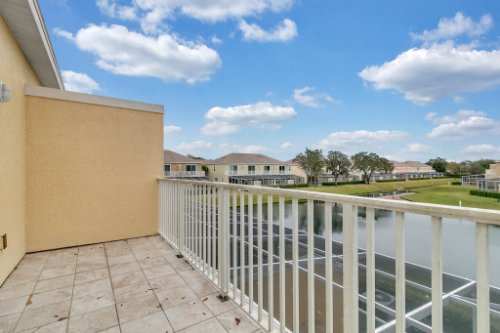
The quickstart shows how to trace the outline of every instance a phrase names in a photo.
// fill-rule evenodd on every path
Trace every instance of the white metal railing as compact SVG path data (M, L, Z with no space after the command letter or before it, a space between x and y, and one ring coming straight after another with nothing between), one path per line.
M222 296L229 296L268 331L291 332L334 332L359 333L361 313L367 332L405 332L408 327L413 326L425 332L443 332L443 308L451 299L473 307L474 319L470 321L474 332L490 332L491 319L500 320L500 308L490 308L490 290L499 292L489 284L489 232L491 226L500 226L500 212L485 210L302 191L183 180L159 179L160 214L159 233L189 262L218 285ZM476 280L465 279L463 285L451 291L444 289L443 278L450 276L443 272L442 253L443 217L475 222L476 255ZM427 216L432 226L432 261L428 271L431 282L428 286L408 280L406 275L409 267L415 267L405 259L405 216L410 213ZM375 252L375 236L376 212L389 211L394 213L394 238L395 257L390 259L395 271L381 271L374 262L383 258ZM314 235L315 213L322 213L326 222L332 221L332 212L339 207L342 224L342 243L332 240L332 223L325 223L324 239ZM393 278L395 305L387 306L376 301L377 291L375 281L388 276ZM429 292L431 298L428 303L406 312L407 288ZM358 248L358 225L363 219L365 224L365 249ZM299 229L299 199L306 211L306 226ZM475 300L457 294L468 290L475 294ZM284 223L289 217L285 211L285 204L291 205L291 221ZM323 212L315 211L317 202L323 203ZM365 271L364 280L360 280L360 270ZM426 321L420 320L430 315L433 319ZM359 295L360 286L366 291ZM358 262L362 256L366 262Z
M255 170L239 170L237 171L233 170L229 170L231 171L226 171L225 174L227 176L236 176L257 175L291 175L293 174L289 171L281 170L261 170L263 171Z
M206 176L205 171L165 171L164 173L165 177L204 177Z

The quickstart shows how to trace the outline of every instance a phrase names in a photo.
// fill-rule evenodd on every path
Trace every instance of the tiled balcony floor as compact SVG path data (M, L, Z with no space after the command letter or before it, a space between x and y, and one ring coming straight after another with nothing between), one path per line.
M37 253L27 254L0 289L0 333L9 332L82 332L133 333L200 332L258 332L260 327L231 301L221 303L216 297L218 293L214 285L182 259L177 258L171 247L158 236L152 236Z

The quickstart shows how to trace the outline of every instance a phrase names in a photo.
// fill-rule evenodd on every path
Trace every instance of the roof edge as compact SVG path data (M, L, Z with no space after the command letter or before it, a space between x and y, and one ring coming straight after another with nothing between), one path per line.
M162 114L164 113L164 109L163 105L152 104L122 99L94 95L68 91L54 88L43 87L39 86L25 85L24 92L26 96L38 97L79 103L90 104L134 110L137 111L152 112Z

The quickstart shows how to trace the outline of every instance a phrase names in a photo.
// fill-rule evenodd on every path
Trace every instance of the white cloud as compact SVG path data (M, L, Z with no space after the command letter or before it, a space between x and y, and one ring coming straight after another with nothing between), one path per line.
M427 114L425 119L436 125L443 124L453 123L468 119L475 116L478 117L483 117L487 114L481 111L477 111L464 109L460 110L453 114L446 115L439 117L437 113L433 112Z
M235 133L241 130L242 127L277 129L281 127L281 122L295 117L296 113L293 107L276 106L269 102L256 102L258 103L224 108L220 107L213 107L204 115L208 122L201 130L204 135L225 135Z
M430 30L426 30L420 34L415 33L411 34L414 40L419 40L425 42L434 42L440 40L446 40L455 38L460 36L477 37L486 33L493 25L493 21L491 15L483 15L478 22L475 22L469 17L464 16L461 12L457 12L453 18L444 18L440 20L436 29Z
M462 153L467 154L474 155L495 154L499 154L500 152L500 146L496 146L489 144L479 144L475 145L470 145L462 150Z
M289 19L285 19L279 23L274 29L267 31L263 29L258 25L253 23L248 23L244 20L240 20L239 28L243 35L243 39L246 41L271 42L286 42L291 40L298 35L297 31L297 27L294 21Z
M334 104L339 103L328 94L324 93L315 93L315 88L306 86L306 87L295 89L293 93L293 97L296 102L302 105L314 108L320 108L325 106L323 102L326 102Z
M168 125L164 126L164 133L166 134L170 134L182 131L182 128L174 125Z
M265 153L269 151L270 150L266 147L257 145L237 145L233 144L223 143L218 146L221 150L229 152L248 153Z
M431 147L427 145L418 143L409 143L411 144L407 144L404 150L406 152L414 154L426 153L431 151Z
M207 81L221 65L221 61L217 52L204 44L185 41L171 34L162 34L156 37L147 36L140 33L128 30L125 26L115 25L90 25L73 35L60 29L56 33L69 39L81 50L94 54L97 58L96 63L100 68L116 74L131 76L146 76L159 78L165 81L185 81L189 83L194 83L200 81Z
M194 151L200 151L209 150L212 148L212 144L213 143L200 140L198 140L190 143L184 142L180 143L177 147L178 150L183 151L191 152Z
M131 1L130 5L124 5L118 4L116 0L97 0L97 4L103 14L116 18L127 19L131 19L139 21L144 32L154 34L164 30L165 21L169 19L173 19L178 15L183 15L203 21L213 22L224 21L230 19L239 19L263 13L269 11L276 12L280 12L290 8L293 4L293 0L254 0L250 1L246 0L213 0L209 1L203 0L135 0Z
M403 93L405 98L416 104L425 104L445 97L458 95L462 93L486 90L500 84L500 50L478 50L469 45L456 45L450 42L435 44L429 47L413 48L402 53L394 59L379 66L368 66L360 72L359 76L378 90L392 89Z
M428 135L428 137L433 138L458 139L481 135L500 135L500 122L496 120L487 117L484 112L469 110L460 110L457 113L440 117L432 116L429 120L436 125Z
M84 73L80 73L68 70L66 70L61 72L66 90L84 93L91 93L95 91L99 90L99 84L94 80Z
M356 145L368 145L379 144L384 142L397 140L408 136L408 133L401 131L392 131L384 130L376 131L358 130L349 132L347 131L333 132L319 142L319 148L328 149L335 147L346 147Z
M288 150L293 148L295 146L291 143L289 142L285 142L281 144L280 147L281 149Z
M223 44L223 40L219 38L215 35L213 36L212 36L210 40L213 43L211 44L218 45Z

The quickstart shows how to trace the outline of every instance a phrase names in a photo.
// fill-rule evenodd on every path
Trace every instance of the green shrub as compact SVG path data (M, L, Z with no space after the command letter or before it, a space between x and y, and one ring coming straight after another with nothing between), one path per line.
M288 184L284 185L280 185L277 187L286 189L293 188L304 188L310 186L307 184Z
M325 186L340 186L347 185L360 184L364 184L364 181L349 181L345 182L338 182L336 185L335 182L324 182L320 185Z
M470 195L480 196L484 197L500 199L500 193L496 192L492 192L476 190L470 190Z
M461 181L454 181L450 183L452 184L450 185L460 185L461 187L462 183Z

